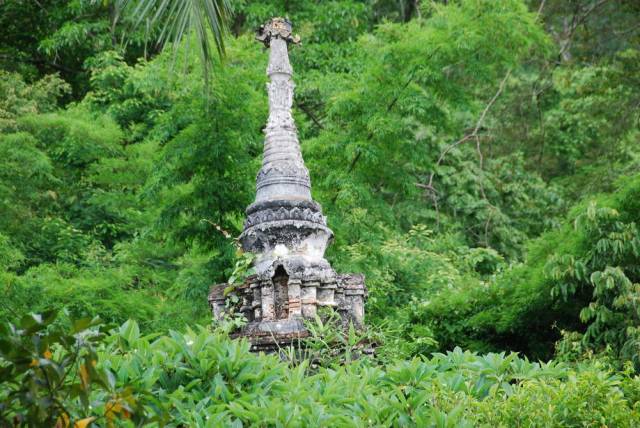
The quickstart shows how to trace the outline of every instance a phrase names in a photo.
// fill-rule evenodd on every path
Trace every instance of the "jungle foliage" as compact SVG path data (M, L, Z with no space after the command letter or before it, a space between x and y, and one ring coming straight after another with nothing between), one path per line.
M490 426L635 426L640 418L640 144L640 5L628 0L502 0L410 1L366 0L230 2L223 56L213 54L218 39L212 36L204 68L201 36L184 32L182 40L162 32L176 23L169 1L11 0L0 2L0 317L0 426L109 426L114 424L192 426L297 425ZM365 273L370 295L367 305L368 332L337 334L327 321L318 318L306 357L291 353L286 359L248 353L247 343L227 339L225 326L195 327L211 323L206 297L210 285L227 281L247 258L236 249L246 206L252 201L267 110L264 50L253 41L252 31L270 17L288 15L304 43L291 49L296 85L294 113L315 199L321 203L336 237L327 255L336 271ZM363 343L377 345L376 357L358 357Z

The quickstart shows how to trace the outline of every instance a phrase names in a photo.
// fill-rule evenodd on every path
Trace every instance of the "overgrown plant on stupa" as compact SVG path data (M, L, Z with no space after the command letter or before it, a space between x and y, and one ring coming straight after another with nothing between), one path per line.
M269 48L268 82L269 116L265 130L263 162L257 177L255 201L247 207L245 226L240 238L243 251L254 254L253 268L256 272L230 293L225 291L227 284L213 285L209 298L214 318L222 319L233 301L248 322L236 335L246 337L251 341L254 350L268 350L291 343L308 335L303 320L315 318L318 309L324 307L331 308L339 313L345 327L352 323L358 328L364 323L364 305L367 293L362 274L337 274L323 255L333 236L319 205L312 199L310 178L302 156L296 128L291 111L294 89L288 53L289 44L298 44L299 39L292 35L290 22L282 18L274 18L259 29L256 39Z

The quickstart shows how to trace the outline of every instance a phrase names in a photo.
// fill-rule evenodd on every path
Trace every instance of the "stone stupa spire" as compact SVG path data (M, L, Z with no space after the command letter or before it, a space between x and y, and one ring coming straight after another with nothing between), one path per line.
M267 71L270 81L267 85L269 101L269 116L267 124L264 130L265 136L263 164L257 178L257 186L256 202L272 200L311 200L309 174L304 164L300 149L297 132L291 110L295 85L292 79L293 71L289 61L288 50L288 44L298 42L291 34L291 25L285 20L274 20L266 25L261 27L257 39L265 44L269 49L269 62Z
M330 229L326 227L326 220L322 213L320 205L312 200L309 174L302 157L297 131L291 111L295 86L292 79L293 71L289 61L288 45L299 43L299 38L292 35L290 22L282 18L274 18L259 29L256 39L269 48L269 60L267 71L270 81L267 85L269 101L269 116L264 130L265 136L263 160L256 182L256 200L247 209L247 218L241 238L243 249L257 255L256 269L259 276L273 276L275 259L282 259L284 268L291 277L312 269L325 276L336 275L324 257L324 252L333 235Z
M274 350L308 334L302 319L312 319L319 307L329 307L339 311L345 327L352 321L357 327L363 324L366 293L363 276L355 274L337 274L323 255L333 236L332 231L327 226L320 205L312 199L309 172L305 166L291 110L294 92L293 73L288 54L289 45L298 43L299 39L292 35L292 23L282 18L274 18L258 29L256 39L269 48L268 77L269 116L264 130L265 136L262 166L256 177L256 199L246 210L247 217L240 239L243 250L255 254L253 266L255 274L249 277L244 284L233 291L240 303L236 310L245 316L249 323L235 335L248 337L255 350ZM229 300L224 291L227 284L212 286L209 301L215 318L221 319L229 309Z

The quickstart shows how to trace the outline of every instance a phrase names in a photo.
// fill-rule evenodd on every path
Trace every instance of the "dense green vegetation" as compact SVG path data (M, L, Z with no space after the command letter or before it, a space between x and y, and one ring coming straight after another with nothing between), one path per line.
M408 1L370 0L233 2L223 57L214 55L215 37L203 56L201 37L186 32L174 49L156 42L180 39L162 32L176 22L170 11L144 15L133 1L52 0L32 2L0 1L0 315L0 426L100 426L136 424L183 426L637 426L640 422L640 82L640 4L624 0L504 0ZM288 14L304 43L290 52L296 80L294 112L316 200L322 204L336 238L327 256L338 271L365 273L370 294L367 309L368 332L339 334L326 323L309 327L325 333L309 340L306 353L289 352L287 358L249 354L247 343L228 339L225 325L211 325L206 295L211 284L227 281L239 257L233 238L241 231L245 207L252 201L267 110L265 83L266 52L253 41L252 30L268 18ZM376 341L376 357L361 357L361 347Z
M480 426L635 426L640 415L636 402L640 394L640 380L629 370L613 375L602 365L591 363L571 367L561 363L533 363L512 353L479 355L459 348L425 358L391 362L382 367L366 359L352 360L346 358L340 366L312 367L307 359L289 365L277 357L251 354L247 342L231 341L223 334L202 328L155 338L141 336L138 324L130 320L105 337L104 328L89 319L77 321L68 332L50 328L51 317L39 318L25 317L19 325L3 331L2 358L12 363L10 371L1 373L13 394L2 396L4 405L41 426L64 426L73 420L77 425L114 425L118 422L181 426L435 426L439 427ZM78 365L78 376L69 375L68 367ZM34 344L30 339L35 332L40 332L40 341ZM15 345L12 351L7 351L7 343Z

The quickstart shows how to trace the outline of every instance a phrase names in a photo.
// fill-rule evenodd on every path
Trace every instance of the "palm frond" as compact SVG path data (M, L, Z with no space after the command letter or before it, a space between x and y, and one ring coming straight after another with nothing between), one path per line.
M124 0L123 8L129 11L134 18L136 25L146 22L161 29L157 40L162 46L172 44L175 56L182 41L194 33L199 49L205 80L208 81L215 63L214 51L219 58L225 55L225 37L228 32L228 25L231 15L231 5L229 0Z

